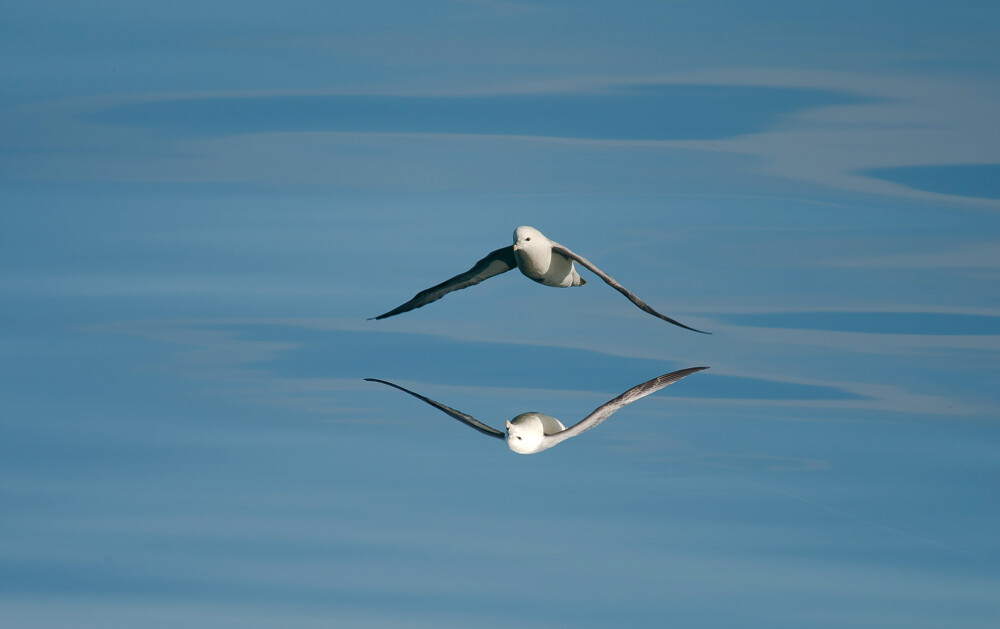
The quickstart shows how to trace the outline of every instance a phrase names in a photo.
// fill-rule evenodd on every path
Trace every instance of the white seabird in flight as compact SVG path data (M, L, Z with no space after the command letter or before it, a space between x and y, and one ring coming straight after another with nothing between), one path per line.
M692 328L658 312L588 260L565 247L547 238L537 229L527 226L520 226L514 231L514 245L497 249L477 262L471 269L417 294L410 300L396 308L373 318L383 319L421 307L437 300L451 292L472 286L516 267L527 277L546 286L560 287L583 286L586 282L575 269L574 261L588 269L642 310L674 325L700 333L708 333Z
M635 386L596 409L579 422L567 429L557 418L535 412L523 413L506 422L506 434L483 423L469 415L423 396L394 383L374 378L365 378L366 381L377 382L393 387L421 400L463 423L486 435L506 441L509 448L517 454L533 454L550 448L597 426L622 407L659 390L691 374L709 367L692 367L663 375Z

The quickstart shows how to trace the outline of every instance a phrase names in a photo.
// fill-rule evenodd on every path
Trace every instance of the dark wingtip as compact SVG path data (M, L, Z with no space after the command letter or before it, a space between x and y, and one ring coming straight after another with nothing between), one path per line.
M400 307L370 318L367 320L380 320L400 314L401 312L405 312L407 310L401 310L402 307Z
M683 328L697 333L708 335L712 335L712 333L693 328L682 324L676 324Z
M712 333L700 330L686 325L669 318L661 316L661 318L668 322L688 330L698 333L708 335L712 335Z

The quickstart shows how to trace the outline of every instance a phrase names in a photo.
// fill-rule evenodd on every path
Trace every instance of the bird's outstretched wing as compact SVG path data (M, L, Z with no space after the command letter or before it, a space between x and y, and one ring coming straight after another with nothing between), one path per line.
M470 269L437 285L420 292L407 302L392 310L373 318L382 319L406 312L423 306L439 299L450 292L458 290L477 284L493 276L506 272L517 266L512 245L495 250L480 260Z
M560 244L552 242L552 250L568 258L577 262L594 273L610 286L622 294L634 304L644 311L672 324L693 331L704 334L711 334L683 324L658 312L588 260Z
M545 437L543 444L545 448L551 447L565 440L578 435L597 426L619 409L639 399L655 392L693 373L707 369L709 367L693 367L680 370L663 375L635 386L613 399L597 408L581 421L562 431Z
M383 380L372 378L365 378L366 381L377 382L384 384L402 391L440 410L444 413L486 435L504 440L506 436L504 432L495 429L483 423L471 416L416 393L396 384Z

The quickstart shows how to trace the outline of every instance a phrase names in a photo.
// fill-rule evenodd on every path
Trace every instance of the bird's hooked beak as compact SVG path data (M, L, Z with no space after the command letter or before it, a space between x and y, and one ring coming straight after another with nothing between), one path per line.
M519 247L517 243L513 244L512 248L514 251L518 251L519 249Z
M512 425L510 421L508 419L505 423L506 428L508 432Z

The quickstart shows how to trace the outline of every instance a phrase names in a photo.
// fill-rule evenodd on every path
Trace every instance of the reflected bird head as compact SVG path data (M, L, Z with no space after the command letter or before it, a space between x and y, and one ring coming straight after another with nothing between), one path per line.
M543 449L542 444L545 433L543 422L537 413L524 413L506 422L507 436L507 445L514 452L520 454L530 454L538 452Z

